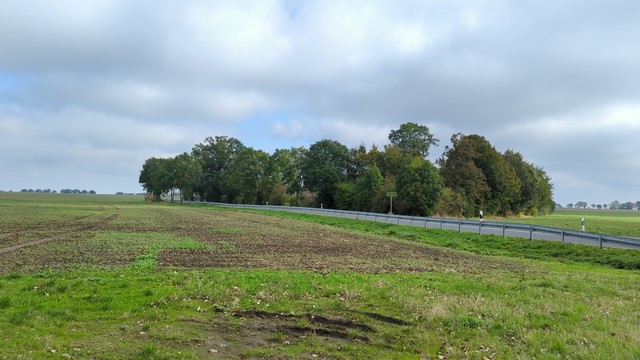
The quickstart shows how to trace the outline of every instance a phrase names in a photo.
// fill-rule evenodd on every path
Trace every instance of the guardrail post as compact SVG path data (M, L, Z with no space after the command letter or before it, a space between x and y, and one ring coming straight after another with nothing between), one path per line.
M410 226L413 226L413 217L411 217L410 220Z
M503 229L503 237L507 238L506 237L506 226L504 223L502 227Z
M400 217L398 217L397 219L397 223L399 226L400 222Z
M479 225L479 234L482 235L482 223L480 220Z
M459 233L462 233L461 227L462 223L462 220L459 220L458 224L459 226L458 225L459 229Z
M599 236L599 248L602 249L603 247L603 237L601 233Z
M443 230L444 221L441 220L440 223L440 229Z
M565 231L563 230L562 229L561 234L562 243L565 243Z
M533 226L531 226L529 227L530 231L530 235L529 240L533 240Z

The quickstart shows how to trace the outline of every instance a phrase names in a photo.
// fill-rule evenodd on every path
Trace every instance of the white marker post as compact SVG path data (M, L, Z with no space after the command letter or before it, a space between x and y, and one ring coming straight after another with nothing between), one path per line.
M585 219L586 218L582 217L581 222L581 229L584 233L585 229Z

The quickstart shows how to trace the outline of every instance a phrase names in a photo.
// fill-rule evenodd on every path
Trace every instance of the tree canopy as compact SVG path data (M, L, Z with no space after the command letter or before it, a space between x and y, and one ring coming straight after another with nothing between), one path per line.
M173 194L174 190L179 190L181 199L200 199L209 201L254 204L317 206L349 210L388 212L390 203L389 192L398 193L393 203L395 212L403 214L475 217L481 209L486 214L531 214L548 213L554 209L551 180L544 170L524 160L522 155L512 150L500 153L483 136L455 134L435 165L426 159L431 146L439 143L426 126L406 122L389 134L390 143L381 150L375 144L368 148L364 143L351 150L336 140L323 139L306 148L277 149L272 154L245 146L240 140L225 136L207 137L203 143L196 144L190 153L183 153L173 158L149 158L143 164L139 179L146 192L158 201L162 194Z

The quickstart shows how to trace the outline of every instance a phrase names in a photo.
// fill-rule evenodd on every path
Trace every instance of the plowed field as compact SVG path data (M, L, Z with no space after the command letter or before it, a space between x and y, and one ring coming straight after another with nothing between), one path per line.
M4 222L0 231L0 272L32 272L50 268L56 269L95 266L111 267L130 264L145 254L156 258L158 267L195 268L272 269L288 269L321 271L344 270L361 272L438 271L473 272L490 268L509 268L515 266L513 262L488 260L484 257L411 242L351 233L326 226L253 213L162 205L138 205L121 208L96 206L41 214L20 216L15 224Z

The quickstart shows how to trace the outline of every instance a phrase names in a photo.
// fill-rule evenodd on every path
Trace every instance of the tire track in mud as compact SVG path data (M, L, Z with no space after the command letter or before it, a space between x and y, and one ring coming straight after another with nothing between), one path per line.
M0 255L12 252L25 247L37 245L62 238L78 231L86 231L97 230L104 227L112 221L118 218L121 214L117 213L88 224L72 224L68 226L68 229L62 229L67 226L57 227L53 227L54 230L64 230L61 233L51 236L41 238L18 244L0 249ZM4 234L5 236L21 234L39 231L50 227L42 226L34 229L17 232L10 234ZM73 219L76 221L86 218L93 215L88 215Z

